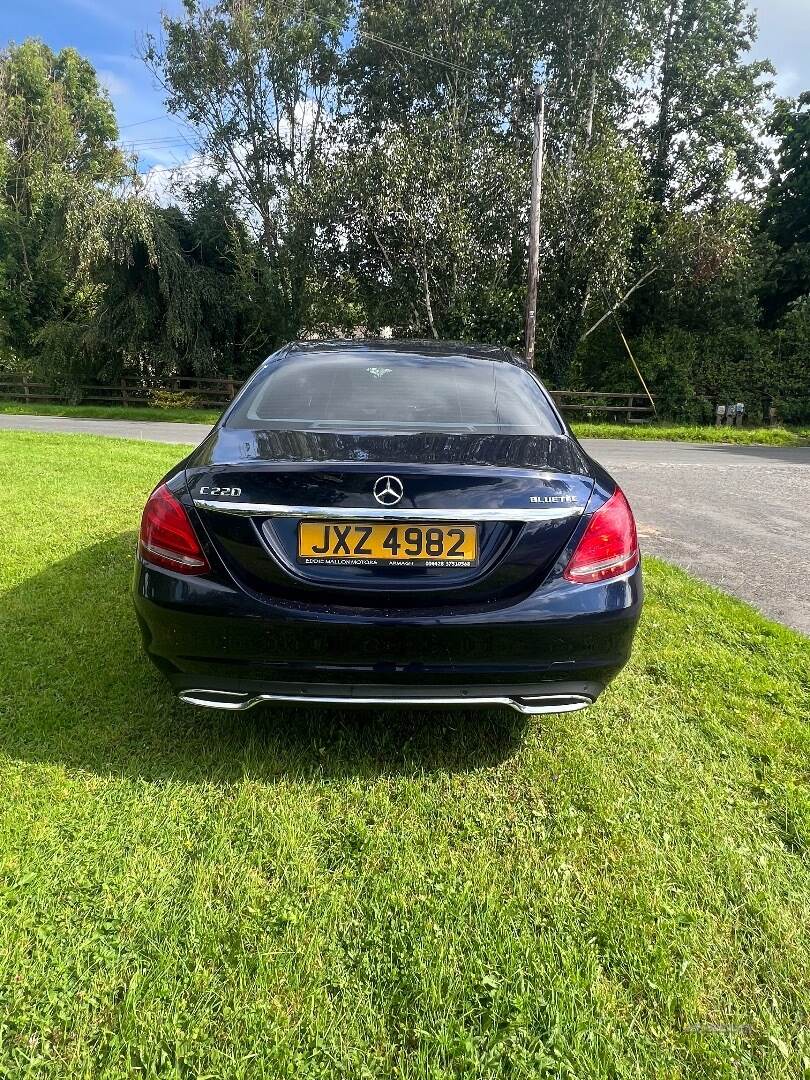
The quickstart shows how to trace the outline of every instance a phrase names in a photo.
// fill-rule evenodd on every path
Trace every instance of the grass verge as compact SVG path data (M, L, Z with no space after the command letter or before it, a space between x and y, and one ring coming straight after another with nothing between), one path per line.
M670 440L686 442L703 442L746 445L761 444L780 446L801 445L810 442L810 428L718 428L711 426L659 423L646 425L632 425L613 423L573 422L573 429L580 438L607 438L641 440ZM115 419L214 424L221 411L198 409L169 409L82 405L70 406L47 404L4 403L0 403L0 413L61 416L65 417Z
M93 405L29 404L10 402L1 402L0 407L0 414L16 414L101 419L115 419L141 421L196 423L213 425L221 414L222 410L182 408L166 409L145 406L141 407Z
M669 441L747 445L759 444L778 446L804 445L810 442L810 428L734 428L668 423L664 422L640 425L605 423L573 422L572 427L579 438L605 438L648 441Z
M532 720L494 713L361 715L273 710L230 717L181 707L142 657L128 593L137 516L148 490L184 448L96 438L0 432L0 536L0 1077L47 1077L410 1078L783 1078L804 1076L810 1054L810 796L810 642L660 562L647 561L648 600L633 662L600 703L585 713Z

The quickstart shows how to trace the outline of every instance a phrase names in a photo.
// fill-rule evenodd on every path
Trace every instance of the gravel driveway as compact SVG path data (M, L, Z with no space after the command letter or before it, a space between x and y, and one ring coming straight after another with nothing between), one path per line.
M628 495L637 516L643 549L668 560L748 602L771 617L810 635L810 448L749 447L614 440L582 440L587 451L613 474ZM201 425L8 415L0 415L1 428L62 433L76 432L176 443L198 443L209 429Z

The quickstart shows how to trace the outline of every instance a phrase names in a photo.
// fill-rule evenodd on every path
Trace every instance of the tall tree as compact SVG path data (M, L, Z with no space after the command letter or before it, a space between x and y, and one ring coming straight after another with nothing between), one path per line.
M526 128L517 118L525 106L528 67L502 9L480 0L461 5L455 0L426 5L407 0L360 5L356 37L348 55L343 80L340 173L335 184L337 215L346 228L334 238L372 324L390 323L404 333L517 340L519 328L514 300L522 279Z
M756 33L756 21L742 0L652 0L649 55L639 70L631 103L629 131L641 159L649 211L634 240L634 280L645 287L633 292L620 310L631 338L635 335L649 342L651 335L666 335L673 328L687 335L703 333L694 325L706 316L716 296L724 299L713 307L715 319L725 310L727 322L719 322L756 337L758 316L752 268L755 217L740 201L755 199L767 166L767 147L763 137L770 62L746 60ZM706 361L706 349L716 347L702 338L698 352ZM743 322L735 322L734 311L744 311ZM701 379L690 378L684 385L696 385ZM677 396L667 389L669 401Z
M69 288L68 253L63 242L65 212L82 186L116 183L124 175L124 160L116 145L118 131L110 98L99 84L93 67L72 48L56 54L42 42L31 38L19 45L11 45L0 54L0 258L3 264L1 313L4 319L3 335L8 353L26 365L35 346L36 335L48 320L60 317L81 300Z
M776 102L769 124L769 134L778 141L774 165L763 211L763 224L766 235L775 248L775 256L764 297L769 318L774 320L781 316L789 305L801 297L810 295L810 92L804 92L797 100L783 99Z
M539 320L540 354L556 381L565 379L590 299L612 293L624 280L623 266L633 235L627 218L638 211L636 170L631 153L616 137L612 124L623 98L622 71L636 61L642 18L635 4L620 0L577 0L572 4L514 2L502 5L444 0L428 5L403 0L361 4L357 38L346 65L346 158L355 181L345 185L350 241L345 247L369 300L400 314L389 321L417 332L489 336L520 342L534 82L542 77L549 87L549 164L542 236L541 307L554 315Z
M636 112L636 130L649 172L651 197L658 207L676 203L683 209L699 207L728 194L728 184L733 180L749 192L765 173L768 152L762 141L763 105L773 67L768 61L745 61L756 36L756 18L744 0L660 0L654 19L654 36L650 64L639 87Z
M313 0L305 5L280 6L270 0L217 0L212 5L186 0L182 17L163 16L163 37L146 36L144 59L165 88L168 111L185 117L198 132L200 154L223 175L236 181L243 214L250 225L270 273L268 279L277 295L275 308L284 317L277 328L280 338L298 335L306 320L309 278L313 272L319 190L330 149L328 131L334 114L341 36L347 16L347 0Z
M545 75L549 105L546 194L541 229L542 245L538 354L545 357L546 373L556 385L565 384L588 321L611 307L627 288L633 273L632 259L635 239L648 215L643 196L643 175L637 153L623 131L624 119L632 109L634 80L640 79L649 56L652 27L648 0L550 0L528 16L528 35L535 43L537 62Z

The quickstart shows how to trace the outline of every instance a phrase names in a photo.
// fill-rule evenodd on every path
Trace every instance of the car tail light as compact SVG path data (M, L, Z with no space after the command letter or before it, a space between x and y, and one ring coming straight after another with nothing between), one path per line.
M636 526L632 511L622 491L617 487L613 495L592 516L564 573L564 578L576 583L587 583L605 580L629 572L639 563L639 553Z
M184 574L202 574L210 572L210 566L204 554L185 510L165 484L158 487L151 495L143 512L139 541L139 554L143 561Z

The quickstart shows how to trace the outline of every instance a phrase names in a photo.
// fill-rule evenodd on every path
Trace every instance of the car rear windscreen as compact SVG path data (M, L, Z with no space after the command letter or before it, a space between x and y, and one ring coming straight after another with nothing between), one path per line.
M426 358L411 354L383 352L344 353L332 352L294 353L267 365L237 401L224 426L231 428L342 431L427 431L554 435L563 434L559 423L539 383L525 370L511 363L461 356Z

